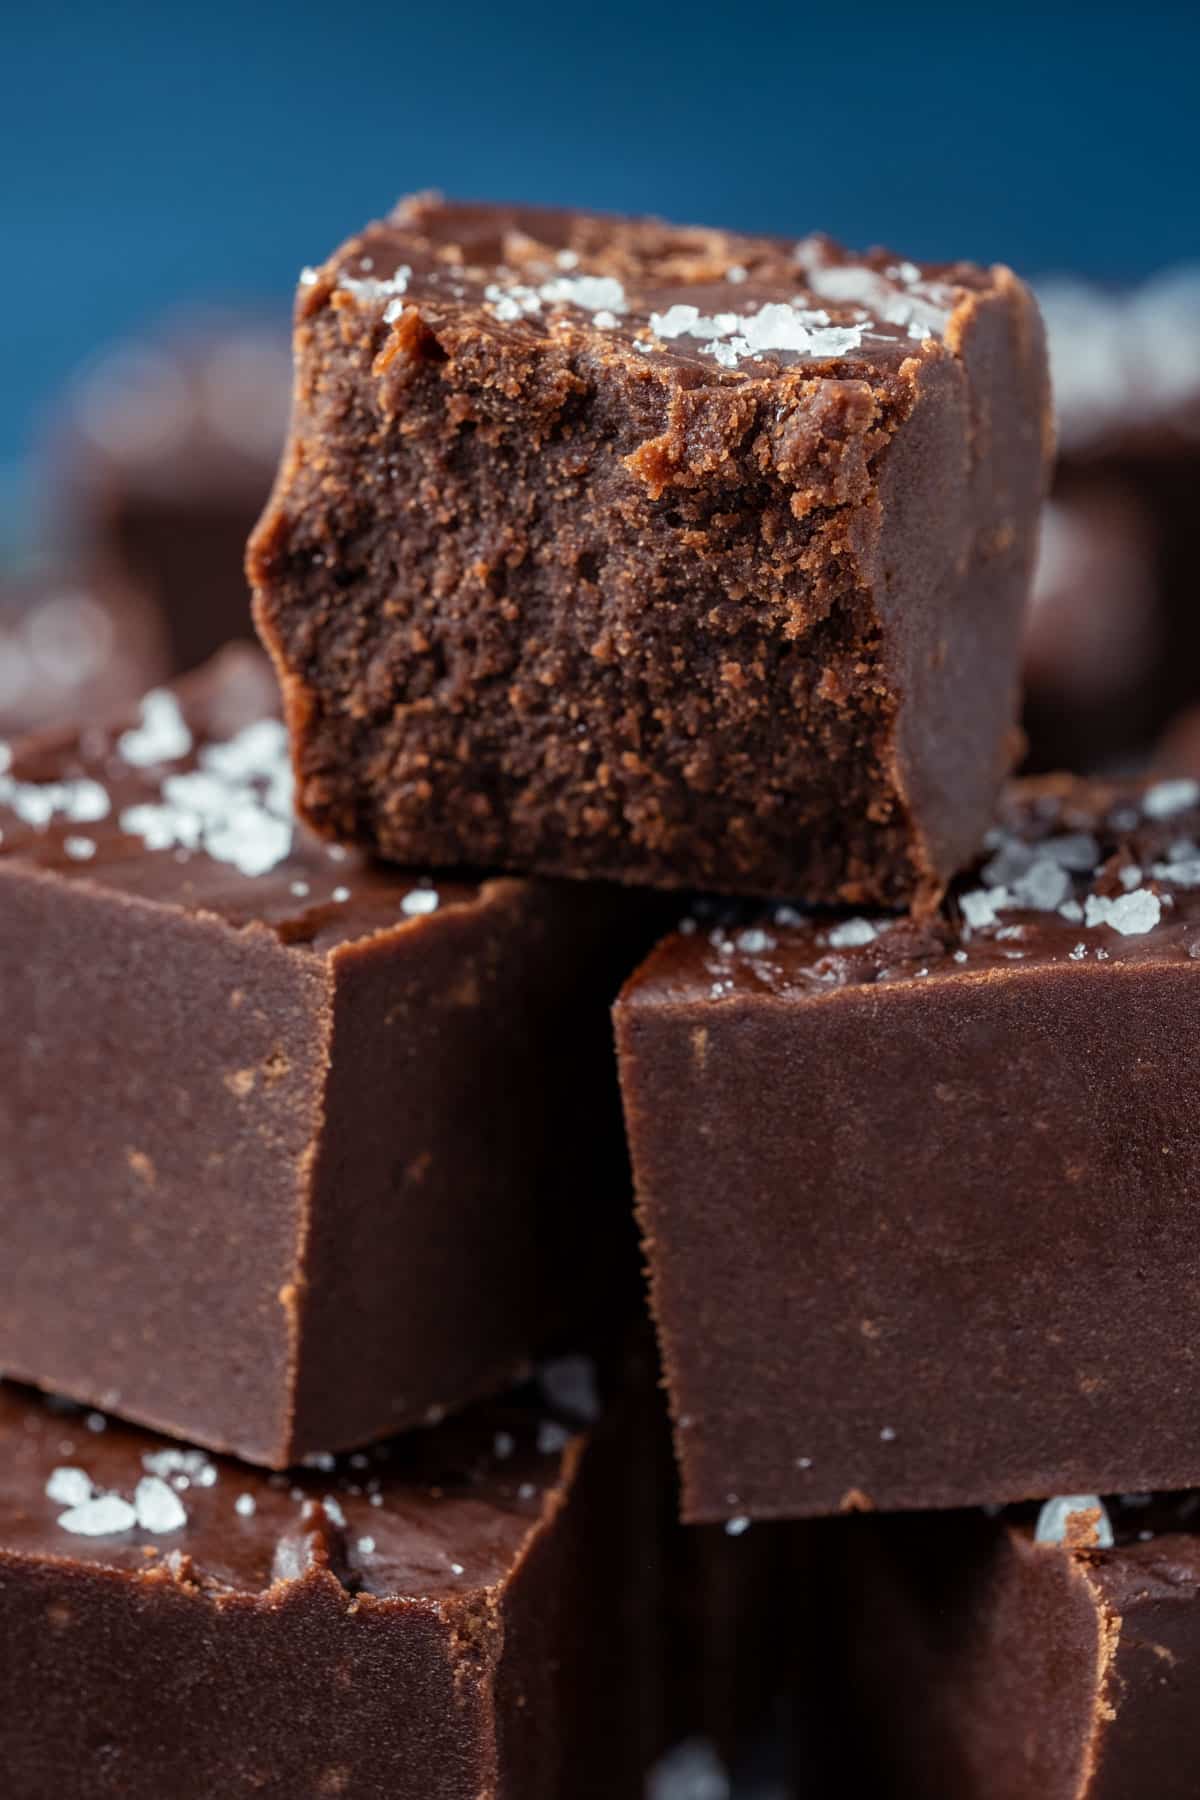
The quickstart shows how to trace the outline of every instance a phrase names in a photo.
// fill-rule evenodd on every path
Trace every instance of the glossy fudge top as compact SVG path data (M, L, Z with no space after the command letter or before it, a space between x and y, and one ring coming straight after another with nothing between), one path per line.
M234 647L178 686L147 693L136 716L114 729L97 728L0 745L0 870L32 870L118 892L124 896L218 916L233 927L266 924L286 943L323 951L410 918L414 924L442 908L476 902L484 889L473 881L439 881L380 867L358 853L323 843L295 822L291 770L274 680L264 656Z
M436 1429L420 1429L351 1455L312 1457L302 1469L272 1474L129 1426L97 1413L5 1384L0 1387L0 1556L73 1562L138 1575L161 1572L214 1593L263 1593L278 1581L297 1579L312 1563L327 1565L350 1590L375 1596L456 1597L502 1581L572 1465L582 1439L572 1435L562 1412L537 1397L480 1407Z
M387 324L418 316L435 331L468 317L472 327L501 341L508 335L581 338L599 355L612 362L686 371L691 383L760 380L791 366L845 365L848 374L897 369L904 360L953 335L952 321L958 306L994 284L991 273L967 263L920 266L880 249L857 257L821 235L794 241L563 210L456 204L417 195L347 244L320 269L301 274L300 315L332 296L340 303L380 306Z
M980 863L952 889L939 915L924 923L884 915L833 919L784 906L759 913L703 906L657 948L625 990L626 997L653 1004L767 996L785 1000L811 999L863 985L965 980L1057 964L1101 965L1200 959L1200 782L1176 778L1147 786L1094 784L1058 776L1011 784Z

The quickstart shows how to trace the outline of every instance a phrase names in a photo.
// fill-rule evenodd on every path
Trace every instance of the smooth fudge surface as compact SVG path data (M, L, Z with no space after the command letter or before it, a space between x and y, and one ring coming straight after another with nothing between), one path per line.
M934 919L807 916L788 906L732 916L715 907L663 942L628 984L615 1008L621 1076L644 1242L689 1518L784 1517L858 1508L913 1508L1007 1501L1056 1492L1179 1487L1200 1480L1194 1417L1197 1365L1190 1319L1200 1270L1200 1221L1194 1190L1200 1131L1187 1097L1200 1077L1194 1018L1200 998L1200 783L1188 780L1105 788L1062 777L1012 785L986 855Z
M266 658L233 650L179 687L150 694L123 729L59 736L6 749L0 774L0 982L6 1019L0 1050L0 1362L7 1373L250 1459L280 1466L308 1452L345 1448L506 1383L567 1316L578 1322L594 1293L619 1308L628 1190L607 1010L652 933L642 901L624 892L508 879L434 879L383 868L307 835L292 818L287 749Z
M818 236L798 242L561 211L453 205L428 197L408 200L303 277L295 314L297 370L291 436L274 494L248 551L258 625L283 677L302 812L323 833L364 842L392 860L488 866L852 904L929 900L978 846L1012 754L1020 623L1050 445L1042 326L1029 293L1007 270L960 263L921 268L880 251L859 258Z
M1105 1509L1106 1542L1096 1543L1096 1496L1077 1496L1088 1510L1071 1516L1065 1541L1040 1540L1034 1519L958 1514L853 1522L847 1534L843 1599L858 1625L847 1637L855 1740L872 1763L863 1788L885 1800L1146 1800L1190 1800L1196 1791L1200 1744L1195 1698L1200 1665L1200 1497L1186 1494L1113 1496Z
M292 367L285 329L252 312L208 307L169 317L140 335L108 347L82 371L64 398L54 432L58 508L88 573L132 582L152 600L162 619L173 673L195 668L230 639L250 635L250 599L243 567L246 540L268 495L286 434Z
M654 1610L660 1566L652 1527L637 1509L637 1445L616 1417L585 1430L537 1398L490 1404L437 1428L275 1476L7 1386L0 1390L0 1758L8 1800L83 1800L92 1797L336 1796L385 1800L641 1800L640 1771L660 1729Z

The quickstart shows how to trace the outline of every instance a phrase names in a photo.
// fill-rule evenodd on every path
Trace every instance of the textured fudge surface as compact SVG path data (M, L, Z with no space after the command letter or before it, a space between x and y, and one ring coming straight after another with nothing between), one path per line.
M688 1517L785 1516L862 1507L939 1507L1065 1492L1179 1486L1200 1478L1194 1429L1195 1345L1185 1329L1200 1271L1200 1226L1192 1192L1200 1134L1185 1096L1200 1075L1193 1020L1200 993L1200 786L1189 780L1111 789L1054 778L1012 787L986 855L934 920L807 917L790 908L695 920L662 944L625 989L616 1012L623 1093Z
M117 582L98 584L68 571L40 569L0 578L0 738L100 718L132 704L167 673L166 647L157 610L140 592Z
M162 615L174 672L194 668L229 640L250 633L250 604L243 568L245 542L270 489L286 430L292 372L286 334L257 316L216 309L166 321L143 336L108 348L74 383L57 427L60 503L88 570L132 581L153 600Z
M795 242L569 213L458 206L417 198L305 274L297 306L297 372L292 435L272 501L250 545L257 623L283 675L303 812L321 831L363 841L391 859L501 867L857 903L928 897L976 850L1011 753L1019 628L1049 441L1041 323L1028 293L1008 271L957 264L922 269L881 252L857 259L821 237Z
M533 1402L482 1407L452 1423L317 1466L272 1476L7 1387L0 1392L0 1755L11 1800L83 1800L83 1796L346 1796L370 1800L559 1800L566 1794L635 1800L654 1686L650 1640L633 1630L626 1597L650 1610L656 1564L645 1523L622 1503L631 1444L621 1435L573 1436L561 1413Z
M234 651L177 690L152 693L124 729L42 740L6 751L0 779L0 970L6 1019L0 1049L0 1364L11 1374L253 1459L279 1465L309 1451L345 1448L504 1382L529 1359L559 1316L611 1281L624 1244L624 1167L606 1007L646 942L642 905L626 894L509 880L445 882L381 868L303 833L292 817L287 749L266 659Z
M874 1759L868 1790L886 1800L924 1800L943 1795L976 1800L1191 1800L1200 1756L1194 1692L1200 1665L1200 1540L1194 1535L1198 1502L1194 1495L1132 1495L1108 1504L1117 1543L1109 1547L1036 1541L1032 1525L968 1514L855 1523L846 1545L849 1587L844 1596L861 1625L848 1646L858 1705L858 1740Z

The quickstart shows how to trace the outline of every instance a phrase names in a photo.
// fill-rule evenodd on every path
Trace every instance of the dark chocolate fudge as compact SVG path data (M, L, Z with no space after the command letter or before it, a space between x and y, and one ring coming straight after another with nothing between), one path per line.
M858 1508L946 1507L1073 1491L1178 1487L1200 1481L1195 1335L1186 1328L1200 1276L1200 1215L1193 1201L1200 1125L1187 1097L1200 1082L1200 784L1192 780L1103 788L1061 777L1013 785L986 854L933 919L807 916L791 908L688 918L629 982L615 1010L621 1073L642 1226L689 1519L794 1516Z
M1028 291L1005 269L956 264L922 268L879 251L859 258L818 236L795 242L565 212L457 205L410 199L301 279L293 428L277 487L248 553L258 626L283 676L303 813L321 832L367 843L386 857L863 904L929 899L978 847L1014 747L1019 631L1050 437L1042 328Z
M98 583L71 571L40 568L0 577L0 736L12 736L46 728L97 720L133 703L167 674L166 647L157 610L147 597L122 582Z
M1200 486L1200 272L1181 268L1125 293L1109 293L1075 282L1049 282L1038 288L1046 319L1059 431L1059 452L1025 648L1025 720L1031 768L1091 769L1126 764L1145 753L1171 716L1200 696L1200 632L1195 601L1198 545L1195 498Z
M108 349L75 383L62 409L55 446L58 504L89 574L131 582L151 598L162 614L174 671L193 669L232 638L251 636L250 599L243 567L246 540L270 489L286 430L292 370L285 332L257 317L215 310L167 320L143 337Z
M1103 1503L1095 1496L1060 1496L1027 1519L969 1513L854 1522L847 1532L847 1580L842 1597L855 1628L848 1634L852 1692L857 1711L847 1742L866 1749L873 1766L861 1771L859 1791L887 1800L1174 1800L1194 1800L1200 1766L1200 1723L1195 1702L1200 1670L1200 1496L1132 1494Z
M434 878L382 868L311 838L293 823L286 743L265 658L234 651L179 688L151 693L127 728L16 745L0 770L0 978L5 1024L0 1049L0 1363L9 1374L269 1465L360 1442L505 1383L565 1313L578 1321L593 1288L617 1308L627 1182L606 1010L652 933L647 902L626 892L509 879Z
M275 1477L9 1387L0 1391L0 1757L6 1800L58 1800L329 1796L368 1800L641 1800L643 1768L661 1740L661 1562L653 1517L639 1512L640 1443L619 1415L582 1434L559 1414L532 1404L492 1404L436 1429Z

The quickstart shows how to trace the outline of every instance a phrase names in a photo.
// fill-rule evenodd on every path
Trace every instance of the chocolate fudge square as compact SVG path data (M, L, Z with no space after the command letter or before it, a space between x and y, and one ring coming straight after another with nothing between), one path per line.
M1194 1200L1200 1129L1188 1098L1200 1079L1194 1012L1200 1000L1200 783L1101 788L1064 777L1013 785L986 855L932 920L804 915L789 907L687 919L627 984L616 1009L619 1058L641 1222L689 1519L795 1517L858 1508L938 1508L1043 1495L1188 1486L1200 1479L1194 1416L1198 1354L1189 1321L1200 1276L1200 1216Z
M859 904L929 899L978 847L1013 750L1020 623L1050 442L1041 322L1028 292L1007 270L959 263L922 268L879 251L859 258L819 237L797 242L566 212L454 205L426 197L408 200L303 277L297 305L294 420L280 478L248 552L258 627L283 676L302 814L323 833L366 843L385 857Z
M890 1800L1100 1800L1193 1800L1200 1766L1200 1733L1195 1702L1200 1666L1200 1496L1164 1495L1058 1496L1040 1510L993 1519L972 1513L853 1522L847 1547L849 1579L842 1597L860 1625L850 1638L850 1687L858 1710L850 1741L871 1747L874 1763L860 1790Z
M251 636L250 599L243 568L246 541L269 493L286 432L291 385L291 364L286 331L251 312L212 308L169 317L141 335L108 348L72 383L55 423L52 450L55 499L63 528L90 578L133 584L157 606L167 638L171 673L194 669L231 639Z
M388 869L314 840L294 824L286 746L266 659L251 651L230 653L178 688L150 693L125 729L14 746L0 780L0 980L5 1016L0 1065L0 1364L9 1374L269 1465L355 1444L506 1383L566 1314L580 1321L593 1291L618 1311L627 1186L608 1019L611 997L647 942L646 903L625 892L509 879L434 879Z
M0 1391L0 1756L6 1800L262 1797L339 1796L361 1800L642 1800L642 1770L662 1739L659 1618L662 1572L654 1513L642 1511L640 1440L619 1411L585 1431L536 1404L491 1404L436 1429L275 1477L7 1387Z

